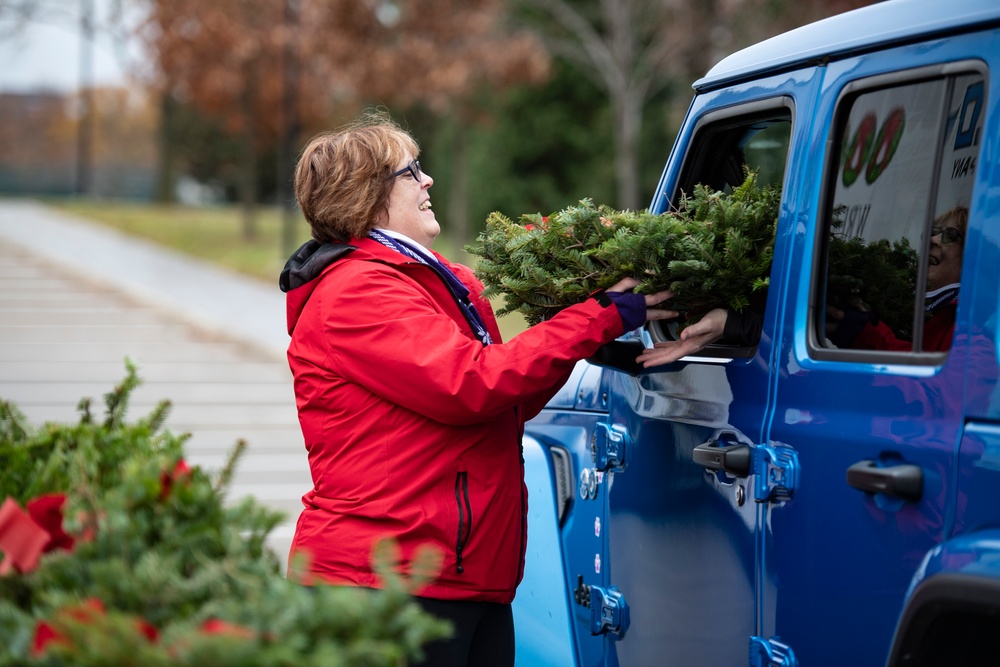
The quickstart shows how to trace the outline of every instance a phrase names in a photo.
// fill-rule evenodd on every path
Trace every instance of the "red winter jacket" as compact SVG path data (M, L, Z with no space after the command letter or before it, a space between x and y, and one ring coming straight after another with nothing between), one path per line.
M367 238L350 242L356 249L329 263L322 246L304 247L290 262L293 278L286 288L290 343L288 356L314 487L305 494L291 549L310 552L312 573L330 582L367 587L381 586L371 566L372 547L387 537L399 544L404 574L417 547L430 544L444 556L439 576L418 594L432 598L510 603L522 576L526 541L527 497L520 446L524 422L536 414L565 381L575 364L624 332L616 306L603 307L595 298L567 309L506 343L485 346L476 338L441 278L431 268ZM495 318L472 271L438 256L464 282L494 341L501 341Z
M958 303L956 298L936 312L924 325L922 349L926 351L946 351L950 349L953 337ZM905 351L913 350L913 343L909 341L898 339L895 333L882 321L875 324L867 323L852 343L852 347L859 349Z

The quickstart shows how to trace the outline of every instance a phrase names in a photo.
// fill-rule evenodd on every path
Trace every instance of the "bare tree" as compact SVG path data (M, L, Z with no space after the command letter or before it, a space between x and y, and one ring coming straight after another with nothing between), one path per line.
M70 26L75 23L80 38L78 91L75 100L77 106L75 188L78 195L92 194L94 166L93 162L94 142L94 82L93 65L95 41L99 35L110 36L116 45L121 44L123 22L121 0L107 0L104 12L98 12L93 0L0 0L0 39L19 39L25 29L32 25L45 24Z
M0 0L0 39L16 39L26 25L37 20L46 11L39 0Z
M614 123L615 169L619 208L635 209L640 206L638 152L644 109L650 100L672 82L687 84L724 56L738 48L794 26L864 4L871 4L871 0L660 0L510 0L521 8L528 22L542 33L542 42L551 53L575 66L608 95Z
M26 26L33 23L65 20L76 14L80 37L79 92L78 99L79 107L77 133L76 177L75 191L84 196L90 192L92 165L91 153L93 113L93 81L92 70L93 44L95 32L93 0L81 0L74 2L45 3L38 0L0 0L0 38L17 39Z
M678 0L597 0L582 2L563 0L515 0L521 3L533 25L544 32L543 43L552 54L565 59L576 67L607 93L613 115L614 159L619 208L639 208L638 144L646 103L669 84L678 69L671 62L683 55L691 36L694 13L690 3Z

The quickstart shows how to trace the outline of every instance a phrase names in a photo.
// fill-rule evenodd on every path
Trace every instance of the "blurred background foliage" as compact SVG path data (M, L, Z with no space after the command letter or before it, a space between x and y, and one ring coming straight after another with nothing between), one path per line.
M274 249L256 273L268 275L309 233L293 206L290 176L298 151L313 134L347 123L366 107L383 106L422 144L421 163L435 177L434 206L446 232L441 251L453 255L478 233L489 213L553 212L586 197L618 208L641 209L648 203L691 97L691 83L727 54L782 31L865 4L873 0L212 0L113 0L109 19L98 26L88 15L94 0L0 0L0 39L64 3L85 37L100 29L143 49L127 86L92 87L83 72L75 93L0 93L0 194L58 197L75 210L140 235L159 228L159 241L185 249L200 246L209 259L218 259L227 243ZM227 241L212 230L214 215L192 215L184 208L226 210ZM243 257L233 267L250 273ZM190 238L203 225L205 239Z

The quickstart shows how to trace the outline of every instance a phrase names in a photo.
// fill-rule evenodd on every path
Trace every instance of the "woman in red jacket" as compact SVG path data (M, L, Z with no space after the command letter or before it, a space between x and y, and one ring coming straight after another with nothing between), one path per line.
M420 168L417 143L383 114L370 114L347 128L315 138L305 148L295 172L296 197L314 236L289 259L280 280L287 297L290 366L314 487L304 495L291 555L306 554L312 576L336 584L375 588L382 585L371 564L372 549L380 540L393 540L400 550L402 572L408 574L417 549L429 544L441 556L439 574L417 594L427 610L455 623L455 637L427 646L427 665L513 665L514 648L511 603L523 572L527 521L527 498L520 445L524 422L534 416L567 379L577 361L594 354L601 346L650 320L677 316L675 311L648 309L671 296L666 292L645 296L631 292L637 281L628 279L503 343L482 285L468 268L452 263L430 249L440 230L428 196L433 179Z

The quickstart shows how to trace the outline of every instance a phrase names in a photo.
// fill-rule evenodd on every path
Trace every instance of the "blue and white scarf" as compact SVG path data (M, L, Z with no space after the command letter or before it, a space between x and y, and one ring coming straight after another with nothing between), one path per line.
M385 246L414 259L432 268L445 283L474 333L484 346L492 344L492 339L481 316L469 297L470 291L449 268L440 262L429 252L407 239L387 233L383 230L373 229L369 231L369 236Z
M926 293L925 298L925 317L929 318L946 306L957 300L960 286L957 282Z

